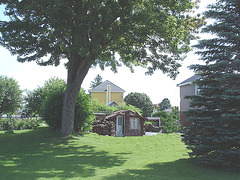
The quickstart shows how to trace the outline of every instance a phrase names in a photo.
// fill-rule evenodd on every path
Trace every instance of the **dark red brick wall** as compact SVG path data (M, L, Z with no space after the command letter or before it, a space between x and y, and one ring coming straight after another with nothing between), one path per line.
M145 121L143 117L140 117L136 115L132 115L130 114L131 112L129 111L127 112L125 112L124 115L123 114L119 114L119 116L123 116L124 116L123 133L122 135L125 136L143 136L145 134L144 129L144 121ZM131 129L130 120L131 117L137 117L139 120L140 129ZM116 125L116 119L118 115L112 117L108 117L108 120L113 121ZM115 129L116 131L116 127L115 125Z
M145 134L143 129L144 125L144 120L140 118L139 117L140 129L131 129L130 126L130 117L134 117L136 116L132 116L128 114L125 115L125 119L124 123L125 121L123 136L143 136Z
M188 117L187 117L185 113L184 112L186 111L180 111L180 124L182 128L186 127L192 124L186 121Z

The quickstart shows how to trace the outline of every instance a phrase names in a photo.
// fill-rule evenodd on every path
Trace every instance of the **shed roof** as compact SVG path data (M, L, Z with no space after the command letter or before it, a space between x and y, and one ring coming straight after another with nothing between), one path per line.
M134 114L134 116L136 116L140 118L145 120L146 122L147 120L148 119L144 117L139 115L139 114L129 110L119 110L121 111L116 111L112 114L106 117L105 119L110 119L114 118L118 116L123 116L128 112L130 112Z
M124 90L111 82L107 80L103 82L97 86L89 90L89 92L106 92L107 90L107 85L110 85L111 87L111 92L125 92L125 90Z
M193 76L189 78L178 84L176 85L179 87L190 84L194 81L200 78L200 76L198 75L193 75Z

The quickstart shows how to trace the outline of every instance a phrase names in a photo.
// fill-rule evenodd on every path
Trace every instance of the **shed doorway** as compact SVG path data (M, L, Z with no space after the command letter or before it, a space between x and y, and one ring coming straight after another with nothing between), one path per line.
M121 137L123 134L123 116L117 116L116 123L116 137Z

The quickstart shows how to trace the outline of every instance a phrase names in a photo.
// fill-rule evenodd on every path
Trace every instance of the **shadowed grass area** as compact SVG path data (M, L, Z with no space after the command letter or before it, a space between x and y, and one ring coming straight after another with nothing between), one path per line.
M74 136L66 138L60 136L60 134L51 131L47 128L41 128L37 130L14 131L14 134L6 134L0 131L0 179L103 179L107 180L114 179L189 179L240 179L240 174L202 168L192 164L188 157L185 146L181 141L177 134L137 137L119 137L121 138L103 136L99 136L95 134L89 134L83 137Z

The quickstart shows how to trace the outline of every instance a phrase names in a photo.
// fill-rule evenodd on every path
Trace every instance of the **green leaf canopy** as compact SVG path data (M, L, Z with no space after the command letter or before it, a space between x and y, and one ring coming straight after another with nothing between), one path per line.
M201 20L182 14L194 7L190 0L182 0L178 1L174 0L157 0L153 1L139 0L130 1L126 0L67 0L37 0L33 1L29 0L7 0L0 3L6 5L6 9L5 14L10 17L10 21L0 21L0 31L1 33L0 44L7 48L13 54L17 54L19 62L34 61L41 65L58 65L62 58L70 59L73 52L76 52L90 64L94 65L98 64L103 68L110 65L115 72L118 65L123 64L131 68L135 65L143 65L148 68L148 73L151 74L155 70L159 69L173 77L175 77L177 70L180 65L177 61L181 59L181 54L189 51L189 40L193 37L192 34L198 26ZM118 62L116 58L116 53L121 56ZM49 58L42 58L48 55Z

